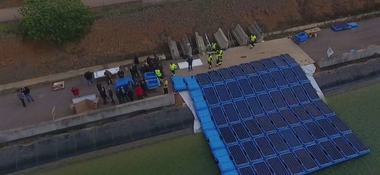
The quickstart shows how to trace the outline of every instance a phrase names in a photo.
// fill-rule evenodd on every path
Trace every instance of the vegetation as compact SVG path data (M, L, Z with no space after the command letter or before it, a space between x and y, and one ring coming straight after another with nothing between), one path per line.
M93 15L90 8L86 6L79 0L25 0L23 5L19 10L23 17L21 21L21 32L23 37L31 39L35 41L40 40L44 40L50 42L59 44L64 42L78 40L84 37L87 32L88 32L94 21Z
M190 174L209 175L215 175L220 174L212 157L207 144L204 138L201 134L195 134L180 138L163 142L157 144L121 152L119 153L81 162L74 164L55 168L54 170L45 170L34 173L41 175L61 175L71 174L84 175L88 174L97 175L111 175L128 174L145 175L156 174L175 175L179 174L184 175ZM379 163L380 165L380 128L378 127L380 110L378 106L380 103L380 83L354 90L348 92L327 97L329 104L361 139L368 145L371 150L370 154L345 162L330 167L314 173L320 175L368 175L377 174L380 170Z

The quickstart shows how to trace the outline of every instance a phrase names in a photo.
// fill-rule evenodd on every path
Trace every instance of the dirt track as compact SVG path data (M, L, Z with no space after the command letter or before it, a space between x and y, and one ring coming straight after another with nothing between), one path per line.
M232 1L206 0L190 1L185 1L158 7L153 7L142 10L135 10L135 12L105 17L97 20L91 32L81 42L58 47L47 44L38 44L27 42L23 43L19 36L8 36L0 41L0 84L12 82L85 67L126 59L126 55L140 54L152 52L159 52L166 44L166 37L171 36L177 40L184 34L192 35L196 30L202 34L206 32L210 34L216 31L220 27L226 31L239 23L245 28L256 20L266 32L283 29L308 23L330 19L336 17L360 13L365 11L369 6L373 9L380 6L380 0L259 0L238 0Z

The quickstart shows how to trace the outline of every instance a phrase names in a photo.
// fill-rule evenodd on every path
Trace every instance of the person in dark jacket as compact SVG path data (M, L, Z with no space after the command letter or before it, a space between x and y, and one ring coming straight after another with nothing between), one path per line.
M22 93L20 89L18 89L17 92L17 96L21 102L23 107L26 107L25 99L25 95Z
M110 87L109 89L108 87L108 91L106 92L108 92L108 96L111 100L114 105L115 103L113 96L113 92Z
M116 92L116 97L118 98L119 104L125 103L124 102L124 96L121 91L120 88L117 88L115 94Z
M143 96L148 97L147 91L148 89L146 83L142 78L140 81L141 82L139 82L143 90Z
M136 54L134 57L134 64L137 65L140 63L139 60L138 56Z
M84 73L84 77L87 81L89 86L93 85L92 84L93 74L93 72L88 71Z
M120 78L124 78L125 74L124 76L124 70L123 72L122 67L120 67L118 72L117 73L118 77Z
M188 70L189 72L193 70L192 66L193 60L193 59L191 56L187 58L188 68Z
M27 87L23 87L21 90L25 96L28 102L28 103L33 102L34 102L34 100L30 93L30 89Z
M100 93L102 86L102 84L101 83L97 83L96 88L97 86L97 89L99 92Z
M122 96L123 97L125 98L125 102L129 100L128 97L127 92L122 85L120 89Z
M131 101L135 100L133 98L133 91L129 90L128 89L127 93L129 100Z
M112 84L113 85L112 77L112 73L108 70L105 70L104 75L106 77L108 85Z
M100 95L103 100L104 104L107 104L107 94L106 90L104 86L101 87Z

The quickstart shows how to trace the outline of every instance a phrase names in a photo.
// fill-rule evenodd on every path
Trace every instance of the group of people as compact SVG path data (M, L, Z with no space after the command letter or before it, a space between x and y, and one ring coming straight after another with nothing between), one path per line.
M118 100L118 103L121 104L125 103L129 101L133 101L136 99L135 96L139 99L143 99L143 98L148 96L146 90L147 92L147 88L145 82L142 80L136 82L128 82L128 83L125 87L123 86L116 88L115 94L109 86L107 90L101 83L97 83L97 88L99 92L100 96L103 100L103 103L106 104L108 103L108 99L111 100L112 104L116 104L115 100L114 99L114 94Z
M223 50L217 48L217 44L216 43L212 43L211 45L211 49L212 51L216 56L216 67L220 66L221 65L222 65L223 54ZM212 67L213 54L211 53L209 53L207 60L207 61L209 65L209 69L213 68Z
M32 96L29 88L28 87L24 87L22 88L17 90L17 96L21 102L23 107L26 107L26 104L25 99L29 102L27 103L34 102L34 98Z

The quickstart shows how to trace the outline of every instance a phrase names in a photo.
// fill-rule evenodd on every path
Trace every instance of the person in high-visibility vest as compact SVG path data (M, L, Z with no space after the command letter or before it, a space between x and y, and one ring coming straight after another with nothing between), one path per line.
M251 49L255 46L256 38L256 34L255 36L254 34L250 36L250 49Z
M160 70L158 68L157 70L156 68L155 73L159 79L162 79L162 74Z
M207 60L207 61L209 65L209 69L211 69L212 65L212 54L209 54Z
M215 43L211 43L211 50L213 51L217 51L217 44Z
M223 52L224 51L220 50L218 52L217 50L216 61L216 66L220 66L222 63L222 58Z
M171 62L169 66L170 71L171 69L172 75L173 76L175 76L175 71L177 68L176 64L175 64Z
M165 77L163 80L163 88L164 94L168 94L168 81Z

